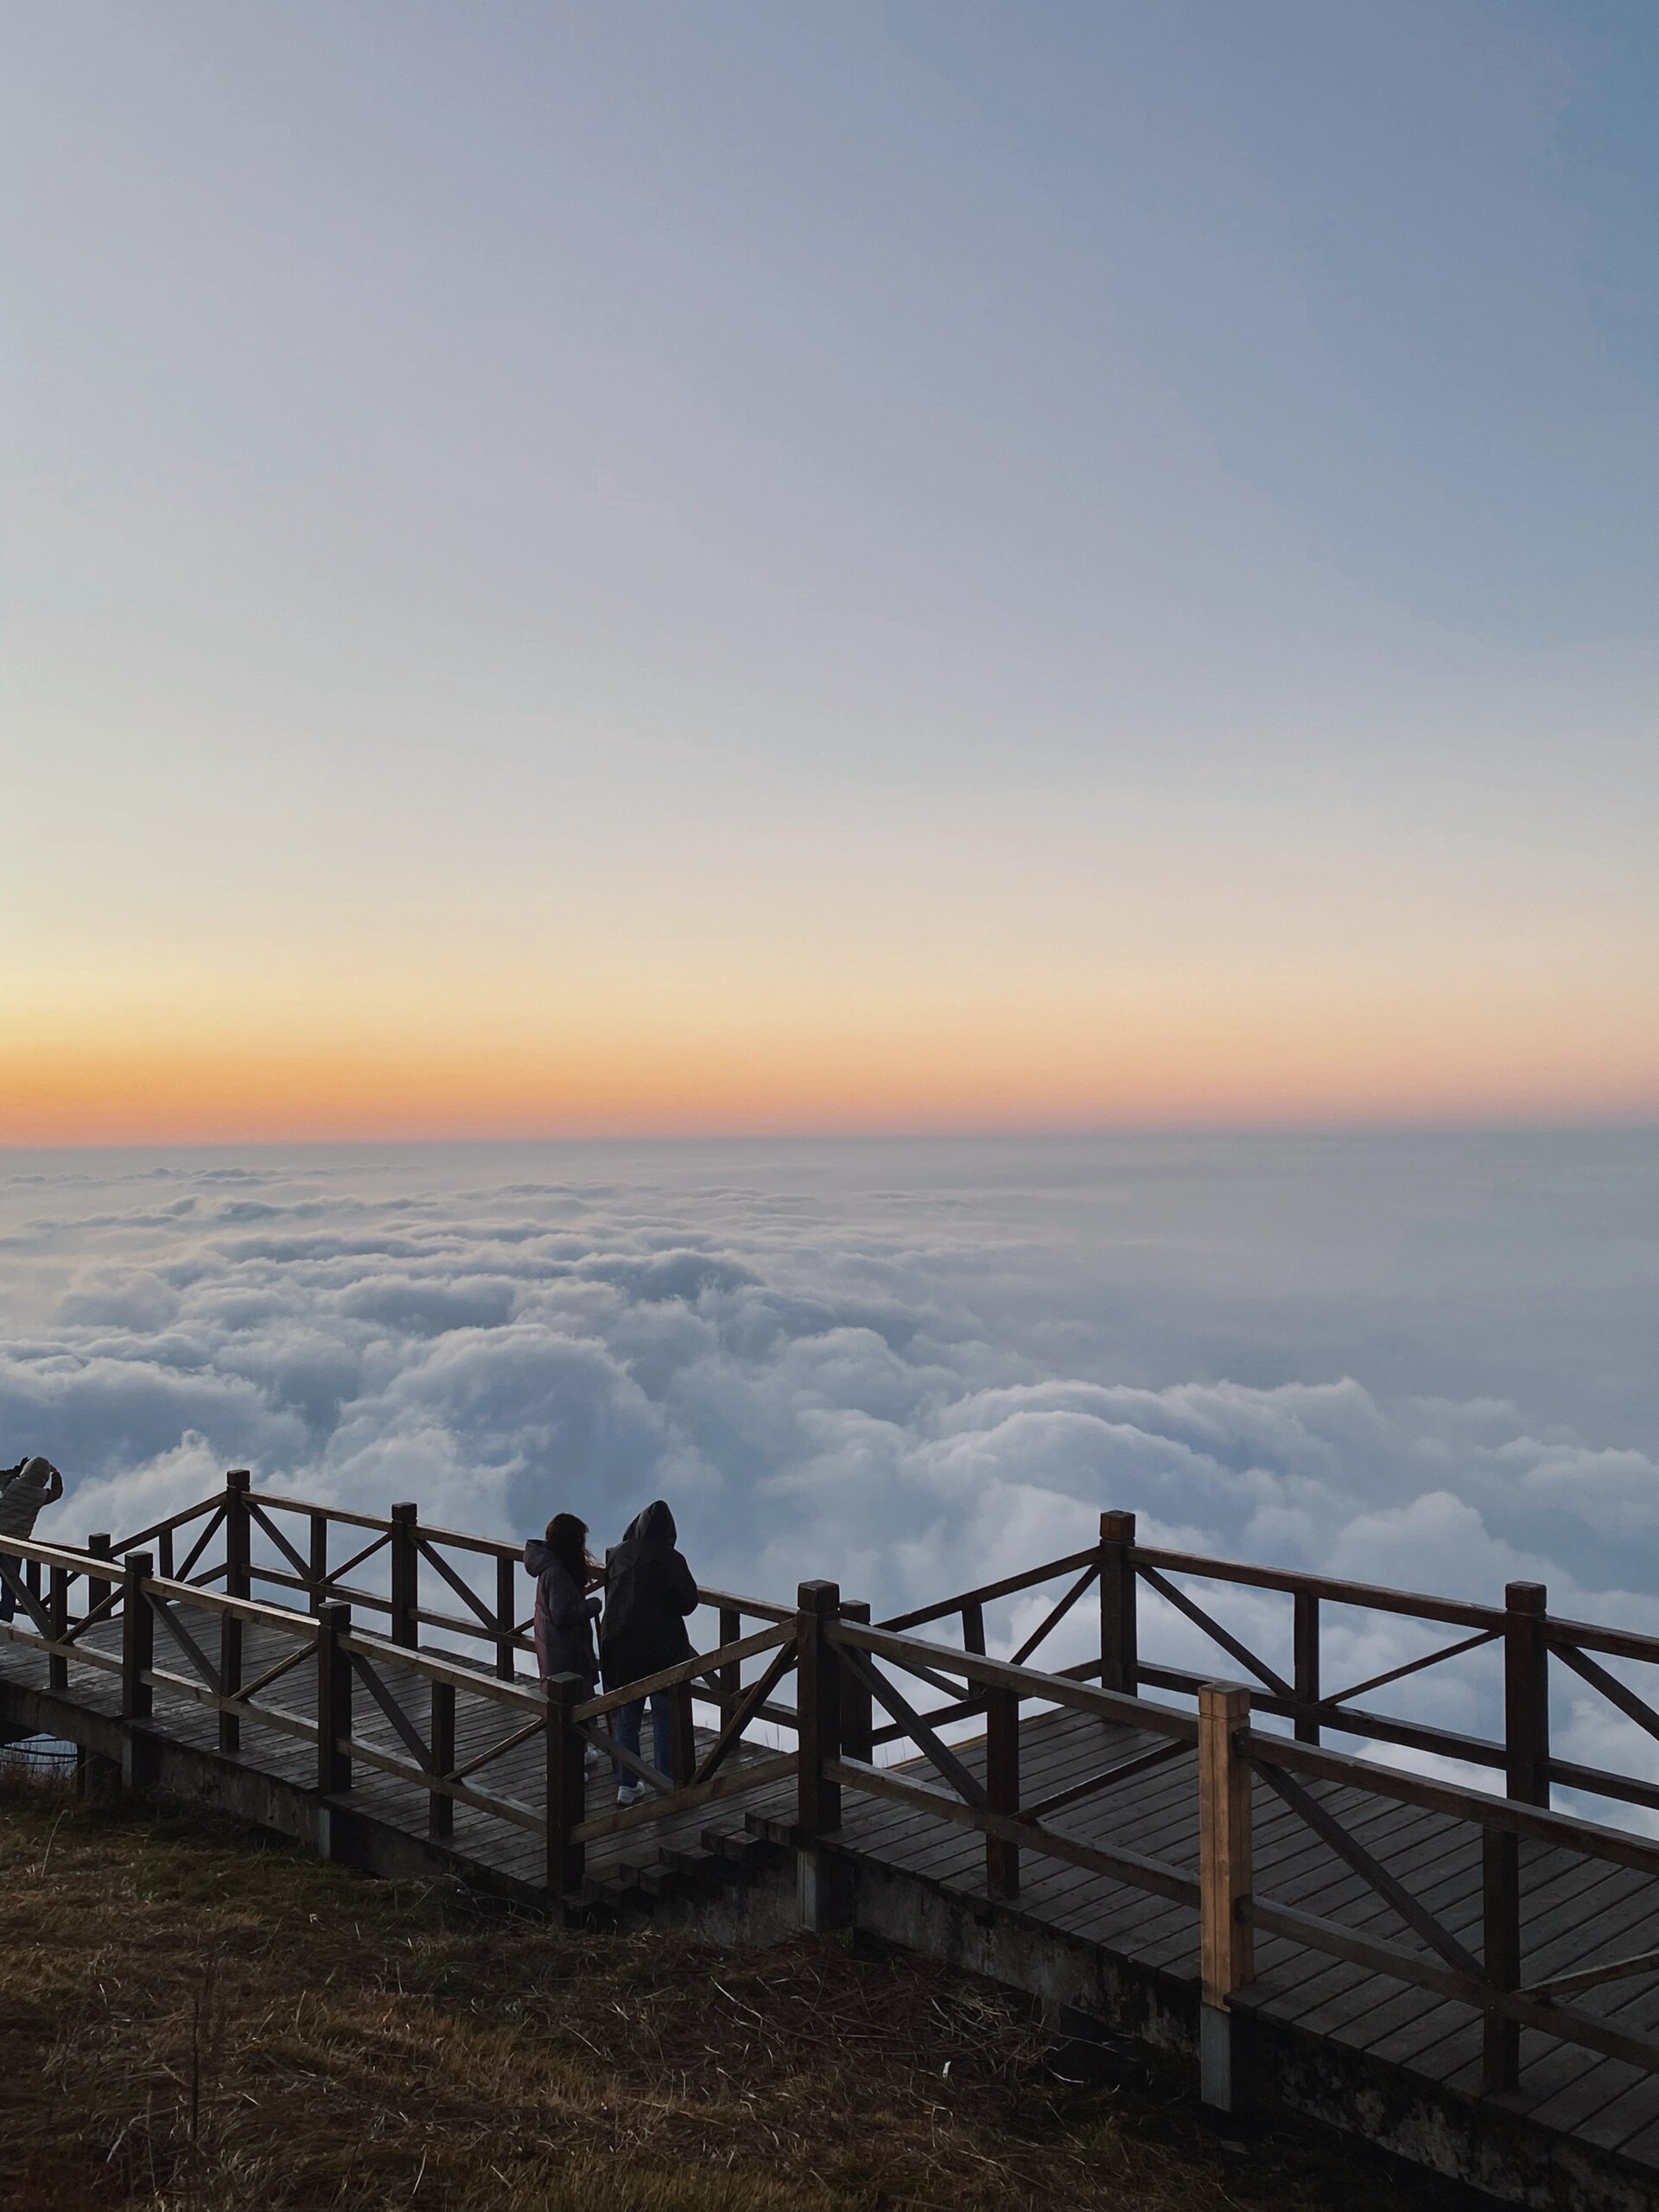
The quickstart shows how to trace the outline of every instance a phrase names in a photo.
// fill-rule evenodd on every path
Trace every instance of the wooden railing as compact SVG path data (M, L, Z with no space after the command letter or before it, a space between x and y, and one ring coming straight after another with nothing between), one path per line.
M1646 1778L1560 1760L1549 1742L1550 1662L1564 1666L1648 1736L1659 1739L1659 1713L1605 1662L1659 1665L1659 1638L1553 1618L1538 1585L1510 1585L1502 1608L1140 1547L1128 1513L1103 1515L1097 1544L877 1625L830 1582L803 1583L791 1606L703 1588L719 1640L661 1674L595 1695L575 1675L542 1685L517 1671L529 1644L516 1546L424 1525L411 1505L379 1517L264 1493L232 1473L224 1492L115 1545L0 1541L0 1576L19 1609L0 1635L44 1654L49 1688L71 1692L80 1669L118 1684L121 1719L142 1742L158 1689L213 1712L221 1750L236 1753L247 1727L276 1729L314 1745L319 1807L338 1804L361 1764L424 1792L429 1836L448 1840L459 1806L541 1839L550 1891L577 1890L590 1845L729 1796L793 1782L793 1837L804 1852L836 1845L847 1795L887 1802L982 1838L987 1897L1017 1901L1027 1860L1067 1865L1198 1914L1206 2080L1214 2101L1229 2102L1226 2024L1253 1980L1258 1930L1472 2007L1484 2022L1488 2088L1514 2086L1522 2028L1659 2071L1659 2042L1577 2000L1604 1986L1659 1973L1659 1951L1587 1961L1528 1979L1522 1845L1555 1853L1569 1886L1575 1869L1619 1866L1659 1883L1659 1843L1549 1808L1552 1783L1641 1807L1659 1804ZM1400 1878L1329 1801L1344 1789L1461 1822L1471 1872L1444 1902ZM1358 1878L1370 1905L1346 1919L1279 1897L1255 1878L1251 1840L1261 1802L1281 1802ZM1471 1738L1364 1704L1376 1691L1486 1645L1503 1658L1503 1735ZM1135 1777L1185 1759L1197 1801L1198 1867L1140 1852L1111 1835L1111 1794ZM1405 1618L1455 1631L1446 1644L1334 1692L1322 1682L1321 1627L1337 1608ZM1099 1765L1063 1788L1035 1794L1021 1781L1022 1716L1079 1714L1103 1725ZM1205 1581L1288 1598L1291 1672L1281 1673L1192 1593ZM1224 1682L1144 1656L1139 1592L1148 1588L1251 1679ZM1325 1730L1463 1761L1491 1773L1503 1794L1457 1786L1323 1746ZM656 1695L675 1713L671 1755L650 1764L615 1736L618 1707ZM1052 1586L1041 1618L1004 1659L987 1652L987 1609ZM583 1763L591 1751L647 1785L644 1802L588 1815ZM1089 1657L1061 1669L1032 1662L1087 1599ZM500 1761L538 1744L529 1791L500 1782ZM372 1710L390 1731L374 1740L361 1723ZM1371 1924L1391 1913L1405 1939ZM424 1629L461 1648L422 1643ZM244 1662L259 1630L257 1669ZM695 1707L714 1716L699 1737Z
M1023 1855L1062 1862L1148 1894L1198 1911L1206 2082L1212 2102L1231 2105L1231 2005L1254 1981L1255 1929L1468 2005L1484 2020L1484 2086L1494 2092L1517 2085L1521 2028L1659 2072L1659 2039L1574 2005L1570 1999L1612 1983L1659 1974L1659 1949L1599 1961L1529 1981L1525 1974L1521 1844L1526 1840L1562 1855L1554 1878L1567 1895L1592 1868L1620 1866L1659 1884L1659 1845L1634 1834L1253 1729L1251 1690L1232 1683L1200 1684L1197 1714L846 1620L831 1585L805 1585L801 1594L801 1679L807 1681L811 1638L842 1664L812 1668L830 1694L801 1702L798 1830L803 1840L833 1842L843 1821L842 1789L893 1802L983 1835L987 1895L1004 1901L1019 1896ZM1306 1786L1315 1780L1442 1815L1465 1826L1475 1874L1449 1907L1432 1907ZM1053 1827L1053 1817L1197 1748L1198 1871ZM1372 1903L1356 1922L1278 1902L1253 1878L1253 1779L1259 1778L1360 1879ZM1035 1802L1021 1796L1020 1710L1027 1703L1088 1713L1159 1740L1105 1759L1093 1776ZM982 1771L976 1774L874 1662L935 1687L950 1686L986 1716ZM870 1700L881 1704L918 1755L901 1772L876 1766L868 1757ZM1375 1934L1370 1921L1389 1910L1422 1948ZM923 1763L933 1770L925 1782L911 1768Z
M81 1551L9 1538L0 1551L0 1580L11 1587L20 1611L0 1637L45 1654L49 1689L70 1694L78 1671L119 1680L118 1716L134 1735L141 1775L158 1689L216 1714L220 1751L235 1754L250 1724L308 1741L315 1749L317 1795L325 1805L349 1792L358 1764L391 1775L427 1793L429 1835L448 1840L457 1803L544 1839L547 1886L561 1892L581 1885L583 1847L599 1838L788 1777L797 1754L747 1740L758 1724L793 1726L796 1713L772 1694L795 1669L793 1616L776 1622L640 1681L594 1698L578 1676L506 1681L444 1652L404 1645L354 1625L350 1605L329 1600L312 1612L207 1587L207 1577L160 1574L154 1552L127 1550L118 1562L103 1548ZM662 1694L676 1711L673 1776L620 1744L607 1725L619 1706ZM647 1785L645 1801L594 1817L586 1815L584 1762L590 1748ZM486 1770L534 1740L544 1751L532 1801L491 1787ZM730 1699L710 1745L699 1753L693 1723L693 1694L701 1688ZM359 1691L389 1726L391 1746L363 1734ZM260 1665L251 1676L243 1662L253 1630L264 1632ZM296 1670L311 1662L310 1695L300 1705L291 1696ZM100 1625L119 1630L118 1652L90 1636ZM756 1681L743 1684L745 1662L767 1660Z
M1647 1737L1659 1743L1659 1707L1604 1664L1607 1658L1659 1668L1659 1637L1550 1615L1543 1584L1510 1582L1499 1606L1138 1545L1133 1513L1103 1513L1098 1546L892 1619L882 1625L906 1632L930 1623L957 1622L966 1650L983 1651L987 1605L1060 1577L1077 1577L1015 1656L1023 1663L1090 1587L1099 1589L1100 1655L1065 1671L1130 1693L1151 1689L1195 1698L1216 1671L1155 1662L1143 1654L1141 1590L1148 1591L1209 1642L1233 1679L1243 1678L1253 1713L1290 1721L1297 1742L1317 1746L1330 1732L1486 1769L1507 1796L1548 1808L1553 1787L1659 1810L1659 1784L1643 1775L1567 1760L1555 1754L1551 1742L1551 1662L1566 1669ZM1499 1663L1503 1732L1481 1738L1372 1705L1375 1694L1487 1647ZM1334 1689L1327 1686L1325 1642L1334 1612L1404 1618L1455 1633L1427 1652ZM1283 1672L1218 1618L1192 1586L1204 1582L1288 1598L1289 1674Z

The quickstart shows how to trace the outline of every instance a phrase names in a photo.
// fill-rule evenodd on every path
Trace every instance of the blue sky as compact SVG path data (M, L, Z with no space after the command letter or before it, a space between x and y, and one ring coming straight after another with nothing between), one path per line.
M1 29L7 359L4 777L22 834L2 926L34 1076L6 1108L14 1135L359 1133L428 1097L423 1128L716 1125L926 1122L958 1097L968 1122L1653 1110L1659 1069L1643 1017L1659 977L1650 842L1656 791L1656 15L1639 6L114 6L16 9ZM224 1113L111 1116L100 1101L165 1092L148 1050ZM308 1094L250 1123L272 1059L308 1069ZM1248 1065L1255 1035L1286 1072L1270 1092ZM1030 1080L1004 1080L1011 1020ZM433 1057L445 1033L480 1080Z

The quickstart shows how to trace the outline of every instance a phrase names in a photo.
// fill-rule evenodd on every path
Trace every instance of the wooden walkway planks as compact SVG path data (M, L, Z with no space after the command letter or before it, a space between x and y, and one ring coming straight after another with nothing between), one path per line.
M1481 2024L1466 2006L1265 1934L1258 1939L1258 1978L1238 1999L1240 2009L1473 2097L1479 2094ZM1598 1865L1528 1842L1522 1847L1523 1917L1529 1976L1659 1947L1659 1882L1634 1870ZM1080 1939L1185 1986L1197 1980L1199 1934L1197 1911L1027 1851L1017 1902L996 1908ZM1526 2031L1522 2087L1503 2101L1551 2130L1620 2154L1659 2176L1659 2080L1625 2063ZM1471 1823L1357 1787L1314 1780L1309 1790L1453 1933L1478 1946L1481 1904L1480 1837ZM1274 1899L1421 1949L1377 1893L1258 1777L1253 1789L1256 1886ZM1197 1868L1198 1837L1193 1752L1186 1751L1049 1815L1058 1834ZM970 1900L986 1899L985 1838L917 1808L845 1789L836 1849ZM1062 1791L1156 1744L1155 1736L1083 1713L1049 1710L1023 1720L1020 1738L1021 1787L1027 1802ZM794 1818L794 1785L785 1782L606 1837L588 1847L592 1877L649 1867L666 1843L691 1847L712 1819L735 1828L747 1814L785 1824ZM542 1838L457 1802L448 1850L481 1871L539 1888L545 1859ZM428 1794L414 1783L359 1761L342 1802L421 1840L428 1834ZM315 1745L249 1716L241 1720L240 1764L304 1789L315 1783ZM216 1753L219 1720L214 1710L162 1684L156 1688L153 1727L172 1739ZM462 1693L456 1714L457 1760L465 1762L523 1725L515 1712ZM537 1807L545 1770L538 1737L506 1753L484 1772L491 1791ZM1659 1982L1611 1983L1583 2001L1600 2017L1659 2027ZM425 1675L389 1657L378 1665L385 1685L415 1724L424 1726L429 1685ZM408 1758L393 1723L359 1688L353 1736L394 1758ZM120 1676L78 1666L72 1678L74 1700L105 1717L120 1712ZM277 1630L256 1624L245 1633L244 1678L249 1681L293 1648ZM282 1681L280 1700L299 1719L315 1710L315 1659L308 1652ZM46 1660L23 1643L0 1641L0 1678L45 1688ZM587 1815L594 1818L613 1803L615 1781L606 1764L587 1779ZM218 1618L206 1606L186 1623L211 1655ZM969 1773L984 1781L984 1739L956 1748ZM186 1673L162 1630L157 1636L157 1665ZM113 1654L119 1637L107 1624L88 1639Z

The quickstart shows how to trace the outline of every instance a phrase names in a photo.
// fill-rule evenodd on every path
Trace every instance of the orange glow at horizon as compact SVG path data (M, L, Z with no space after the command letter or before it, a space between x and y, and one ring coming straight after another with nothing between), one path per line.
M190 1025L18 1038L0 1058L0 1145L16 1146L958 1131L964 1130L1659 1118L1659 1051L1641 1031L1592 1015L1565 1050L1573 1010L1562 1008L1545 1052L1509 1008L1473 1018L1450 1007L1347 1008L1344 1019L1261 1001L1203 1009L1022 1005L932 1014L889 1007L826 1024L806 1016L617 1022L572 1021L567 1033L503 1034L500 1024L435 1023L359 1036L271 1024L260 1037Z

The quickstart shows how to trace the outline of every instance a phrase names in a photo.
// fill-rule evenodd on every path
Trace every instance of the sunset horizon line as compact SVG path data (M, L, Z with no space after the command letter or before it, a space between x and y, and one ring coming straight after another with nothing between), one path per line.
M293 1151L486 1149L563 1146L598 1148L619 1145L677 1146L1043 1141L1085 1141L1094 1139L1212 1139L1638 1134L1659 1130L1659 1103L1624 1109L1524 1112L1481 1110L1377 1114L1260 1115L1255 1116L906 1122L683 1125L530 1129L320 1130L258 1130L237 1133L13 1137L0 1132L0 1157L106 1154L232 1153L274 1148Z

